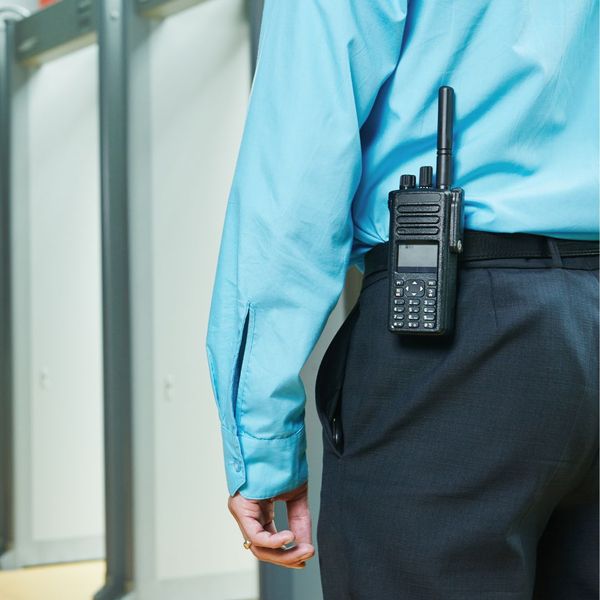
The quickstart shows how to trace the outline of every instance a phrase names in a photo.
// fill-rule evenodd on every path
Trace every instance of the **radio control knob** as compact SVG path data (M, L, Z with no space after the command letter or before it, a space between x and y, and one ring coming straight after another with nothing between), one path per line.
M419 188L431 188L433 184L433 168L430 166L424 166L420 168L419 179Z
M414 175L408 174L402 174L400 180L400 189L406 189L415 188L416 186L416 178Z

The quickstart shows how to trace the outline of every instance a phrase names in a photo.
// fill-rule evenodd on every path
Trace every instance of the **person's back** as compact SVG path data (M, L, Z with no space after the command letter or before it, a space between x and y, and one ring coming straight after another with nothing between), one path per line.
M441 84L451 85L457 94L456 109L454 183L466 190L466 227L485 231L534 233L566 238L595 239L598 235L598 3L593 0L547 2L542 0L411 0L398 65L382 88L363 129L363 168L361 182L352 207L356 222L372 226L355 232L358 241L367 246L388 239L386 193L398 187L398 174L417 172L420 165L431 164L436 140L437 87Z
M324 467L318 535L325 600L408 598L498 598L583 599L597 592L597 413L598 243L598 199L598 2L522 0L272 0L266 3L249 111L229 203L213 297L207 347L222 429L230 507L257 558L296 567L313 553L306 496L304 391L299 374L342 290L349 263L365 270L360 298L329 347L320 368L316 387L317 409L323 425ZM453 185L465 189L465 238L459 273L455 334L442 339L398 335L387 330L389 191L397 189L400 173L414 173L435 159L438 87L451 85L456 94ZM435 319L435 307L407 288L398 289L394 309L397 320ZM297 548L279 549L291 531L276 533L269 519L273 497L287 500Z

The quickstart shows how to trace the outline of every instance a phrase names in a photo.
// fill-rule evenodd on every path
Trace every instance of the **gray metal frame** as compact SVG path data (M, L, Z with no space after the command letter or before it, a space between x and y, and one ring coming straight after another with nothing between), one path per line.
M129 14L126 0L101 0L99 18L101 185L103 324L105 462L106 543L107 577L105 585L95 596L95 600L111 600L122 597L134 588L132 405L132 373L130 279L128 166L128 56L127 37Z
M98 600L120 598L133 588L133 502L131 424L131 368L128 225L127 164L127 84L126 9L125 0L64 0L35 14L18 24L15 33L15 50L18 61L24 65L35 66L99 41L102 255L104 394L105 482L107 579L105 585L96 596Z
M12 433L13 411L13 362L12 323L11 260L11 232L10 221L11 217L10 204L11 192L10 175L11 167L10 158L11 136L11 60L14 35L14 24L9 21L0 24L0 556L8 551L12 545L14 534L13 495L13 438Z
M11 140L11 121L18 118L12 109L12 94L27 79L28 69L96 42L97 12L98 0L65 0L33 14L19 6L0 7L0 19L5 14L19 21L7 23L1 39L0 56L0 298L0 554L3 566L14 566L17 526L28 542L29 523L15 522L19 517L14 506L18 483L16 476L18 465L13 464L18 459L14 451L15 438L12 427L20 417L14 403L16 358L15 353L17 345L14 336L12 323L14 316L16 290L12 289L11 264L14 259L11 238L16 234L12 229L17 208L11 205L11 153L17 140ZM89 548L94 546L95 540L82 541L82 547Z
M0 48L0 486L0 555L10 543L12 534L11 475L12 464L11 415L12 386L11 339L9 192L10 105L9 60L11 53L20 64L35 66L95 42L99 42L102 254L105 463L107 579L105 585L95 596L95 600L111 600L123 597L134 589L132 400L132 328L131 315L128 163L129 47L128 34L133 11L144 17L163 18L206 0L136 0L135 5L128 0L63 0L7 29L4 44ZM278 595L281 590L292 590L290 572L279 573L280 577L266 571L267 565L261 564L261 587L268 597L292 597ZM255 67L263 0L247 0L252 46L252 71Z
M34 66L62 56L95 42L98 23L98 0L60 0L62 1L34 14L18 23L15 34L16 59L24 65Z
M207 0L136 0L136 10L140 15L145 17L161 19L182 11Z

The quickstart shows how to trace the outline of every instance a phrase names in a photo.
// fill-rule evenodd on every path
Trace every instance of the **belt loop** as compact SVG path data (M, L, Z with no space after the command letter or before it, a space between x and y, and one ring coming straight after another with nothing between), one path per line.
M546 238L548 248L552 259L552 268L563 268L563 262L559 251L557 239L550 237Z

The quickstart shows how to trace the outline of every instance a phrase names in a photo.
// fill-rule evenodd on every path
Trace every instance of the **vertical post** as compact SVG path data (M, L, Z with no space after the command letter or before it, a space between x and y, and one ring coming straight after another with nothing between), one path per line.
M11 137L10 117L11 103L11 66L14 35L14 23L0 19L0 555L4 554L12 545L14 535L13 524L13 442L12 431L13 413L12 409L13 397L13 388L12 305L11 278L11 229L10 225L11 213L10 207L11 195L10 173L11 169L10 157Z
M258 50L258 46L260 34L260 28L264 4L264 0L247 0L247 11L250 28L251 58L251 72L253 76L256 67L256 63Z
M130 14L127 0L100 0L99 31L101 186L103 321L105 471L106 535L107 576L105 586L95 595L95 600L111 600L121 598L133 589L133 530L132 373L130 288L129 208L128 169L128 66L127 30Z

